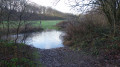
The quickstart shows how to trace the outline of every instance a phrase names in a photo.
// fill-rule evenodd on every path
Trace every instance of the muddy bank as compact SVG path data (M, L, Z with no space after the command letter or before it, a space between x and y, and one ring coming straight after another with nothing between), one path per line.
M81 51L74 51L68 48L62 47L64 48L52 49L43 50L45 49L39 49L40 57L41 55L40 59L38 59L44 66L49 67L115 67L112 65L104 63L104 59L103 61L101 57L101 61L99 57L99 59L96 59L96 57L89 55L86 54Z

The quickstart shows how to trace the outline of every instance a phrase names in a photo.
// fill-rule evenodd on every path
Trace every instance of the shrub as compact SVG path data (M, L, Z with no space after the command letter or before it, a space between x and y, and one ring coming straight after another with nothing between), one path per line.
M74 21L74 22L69 22L65 30L65 33L67 33L63 36L64 42L63 43L64 43L64 45L73 47L73 48L81 49L86 51L89 51L90 53L92 53L92 54L97 54L98 55L98 54L105 54L105 53L109 53L112 52L110 49L112 49L113 51L120 51L119 47L120 48L120 44L119 43L120 43L120 37L119 36L120 34L119 33L116 33L116 36L114 38L111 33L112 33L111 28L109 27L109 24L106 23L104 25L103 22L105 22L105 21L107 22L106 20L102 20L101 18L97 17L97 19L94 17L94 19L93 18L91 19L92 16L90 17L90 16L87 16L87 20L86 17L81 19L81 20L78 21ZM99 20L101 19L102 21L99 21L97 20L99 18ZM117 32L119 32L119 30L118 29L116 29L117 30ZM95 18L96 20L94 20ZM102 23L100 24L100 22ZM110 49L107 49L110 48Z
M15 44L14 42L10 41L11 42L1 40L0 43L0 67L40 67L41 66L40 62L37 62L36 59L40 57L38 57L37 49L36 49L32 47L21 43L22 44Z
M63 29L64 28L66 28L67 24L71 21L64 21L57 23L56 26Z

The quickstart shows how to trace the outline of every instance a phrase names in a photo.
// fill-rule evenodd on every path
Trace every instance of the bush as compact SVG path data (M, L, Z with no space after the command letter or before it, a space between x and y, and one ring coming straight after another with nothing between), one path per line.
M40 57L37 56L38 54L36 49L32 47L21 43L22 44L15 44L15 43L11 41L7 42L9 41L0 40L0 67L40 67L41 66L40 62L36 62L36 59Z
M71 21L63 21L58 23L57 22L56 26L63 29L66 28L67 24Z
M78 21L70 22L69 23L66 28L65 31L66 34L63 37L64 41L64 45L74 47L72 48L80 49L84 50L93 54L103 54L107 53L106 54L114 51L118 51L116 52L120 51L120 43L119 45L120 41L120 37L118 33L117 32L115 37L112 36L111 28L108 26L110 25L105 23L104 26L102 22L100 25L100 23L101 21L93 20L96 19L96 18L93 19L91 19L90 15L89 18L88 16L86 20L86 18L82 18L82 19ZM110 48L111 49L113 50L111 52ZM119 32L118 28L117 31ZM97 18L99 18L100 19L98 16ZM103 21L101 18L102 21L103 22ZM109 47L110 49L108 49Z

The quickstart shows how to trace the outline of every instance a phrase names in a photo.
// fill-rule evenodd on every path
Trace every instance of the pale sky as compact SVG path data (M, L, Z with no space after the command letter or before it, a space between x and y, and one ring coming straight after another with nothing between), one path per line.
M29 0L36 3L39 5L46 6L47 6L51 7L59 11L66 13L74 13L75 14L73 10L72 11L70 6L69 8L69 5L65 3L65 0L61 0L58 4L57 2L57 5L54 5L54 3L58 0Z

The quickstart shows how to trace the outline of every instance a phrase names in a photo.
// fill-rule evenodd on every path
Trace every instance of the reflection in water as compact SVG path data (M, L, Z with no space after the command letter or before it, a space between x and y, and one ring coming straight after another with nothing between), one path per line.
M32 33L28 38L26 38L25 43L29 45L33 45L34 47L36 47L36 48L41 48L41 49L51 49L51 48L58 48L58 47L63 47L62 40L60 39L60 35L63 33L61 31L55 31L55 30L52 30L52 31L43 31L43 32ZM20 43L20 39L18 39ZM21 36L21 35L20 35ZM21 37L20 38L21 38Z

